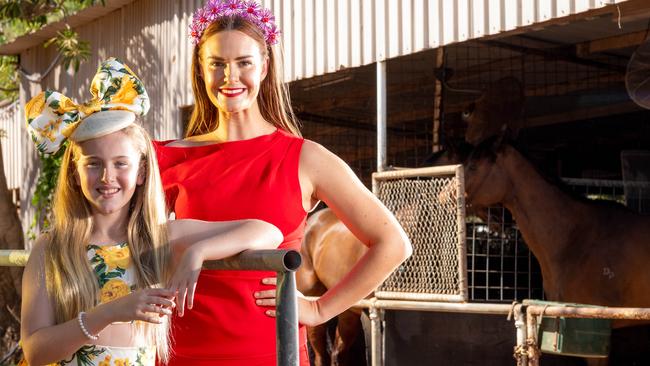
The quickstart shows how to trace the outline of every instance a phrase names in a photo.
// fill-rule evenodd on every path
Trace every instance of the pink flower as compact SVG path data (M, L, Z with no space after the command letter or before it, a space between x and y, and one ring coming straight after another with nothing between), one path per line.
M249 1L244 3L246 15L247 14L250 16L257 16L260 11L260 6L257 2L253 1Z
M225 6L223 11L223 15L226 16L238 15L245 11L245 5L243 1L239 0L228 0L225 2Z
M280 35L280 31L277 28L275 24L272 24L266 31L266 40L269 45L273 45L276 44Z
M216 0L213 0L208 3L206 7L205 7L207 15L210 21L214 21L215 20L220 16L223 11L225 7L220 1Z
M197 24L203 24L207 25L210 21L208 18L208 13L207 9L202 8L197 10L194 14L192 19L192 23Z
M272 12L268 9L263 9L259 14L259 21L267 28L270 24L275 22L275 18Z

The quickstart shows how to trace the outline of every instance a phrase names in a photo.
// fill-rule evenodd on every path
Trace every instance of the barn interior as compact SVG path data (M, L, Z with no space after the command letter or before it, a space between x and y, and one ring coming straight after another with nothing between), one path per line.
M467 139L468 128L481 97L490 96L494 100L506 100L478 116L499 128L506 123L508 138L546 175L563 179L567 186L586 198L613 200L643 214L650 214L649 191L626 183L650 181L650 110L650 39L650 4L638 0L590 13L588 17L567 17L522 30L425 51L387 61L388 165L395 167L420 167L432 153L455 146ZM369 188L376 165L376 70L373 64L291 83L291 94L295 110L303 125L304 136L322 144L346 161ZM417 364L425 359L434 359L465 342L464 352L456 351L449 364L512 364L513 326L500 317L482 317L410 312L387 312L386 364ZM468 218L468 260L470 301L504 303L527 298L543 298L541 276L535 260L525 246L508 211L495 207L496 231L493 223ZM581 364L582 360L545 356L545 365ZM419 350L429 349L432 353L404 361L408 344ZM461 329L459 337L440 337L440 328ZM467 336L478 328L489 329L493 337ZM635 364L630 358L619 359L622 364Z

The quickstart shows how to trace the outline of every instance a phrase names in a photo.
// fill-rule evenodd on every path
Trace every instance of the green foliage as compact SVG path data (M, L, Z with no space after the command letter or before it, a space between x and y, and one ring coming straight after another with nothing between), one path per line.
M17 64L17 57L13 56L0 56L0 100L16 100L18 96L18 82L16 70Z
M0 0L0 44L9 42L20 36L39 29L49 23L66 19L70 15L88 6L99 4L105 5L105 0ZM46 46L54 42L62 56L63 64L66 69L71 67L77 72L81 63L90 57L90 43L80 40L78 34L68 27L59 32L56 37L47 42ZM8 99L15 100L18 94L17 81L16 58L12 56L0 56L0 100Z
M55 43L63 58L63 66L67 69L72 65L75 72L77 72L82 61L87 61L91 54L89 42L79 40L78 34L68 27L68 28L57 33L57 37L51 39L45 43L45 47L47 47L53 43Z
M68 16L86 7L98 4L105 5L105 0L0 0L0 44L9 42L20 36L37 30L49 23L61 20L65 21ZM34 239L36 235L35 230L49 228L50 207L64 148L54 155L39 154L42 165L37 184L31 203L36 207L36 214L28 233L29 239ZM72 30L66 21L66 28L58 33L56 37L48 41L45 46L55 44L62 57L63 66L67 69L71 67L77 72L81 63L90 57L90 43L80 40L78 34ZM18 95L17 57L13 56L0 56L0 100L10 99L15 100Z
M51 205L54 191L57 181L62 159L66 144L55 154L44 154L39 152L39 156L41 163L41 169L31 203L36 209L35 215L27 235L29 240L35 240L39 230L44 230L50 227L50 223Z

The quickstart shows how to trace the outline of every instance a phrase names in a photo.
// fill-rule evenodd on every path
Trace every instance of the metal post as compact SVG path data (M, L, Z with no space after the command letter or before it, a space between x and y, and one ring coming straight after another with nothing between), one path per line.
M369 309L369 317L371 321L371 366L383 366L384 362L383 357L383 335L382 326L383 310L378 308L372 305Z
M537 316L527 311L526 314L527 339L526 343L527 353L527 362L526 366L539 366L539 359L540 355L537 346Z
M514 312L516 332L516 338L515 357L517 361L517 366L528 366L527 343L527 332L526 315L525 308L518 304L514 308Z
M277 276L276 319L277 365L286 366L299 366L299 343L298 320L298 309L296 293L296 286L295 271L290 271L286 272L278 271Z
M385 170L387 166L387 105L386 82L386 61L378 61L376 65L376 93L377 115L377 171L381 172Z

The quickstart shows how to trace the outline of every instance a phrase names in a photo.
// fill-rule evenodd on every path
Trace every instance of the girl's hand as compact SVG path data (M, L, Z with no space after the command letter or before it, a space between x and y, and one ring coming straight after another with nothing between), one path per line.
M192 309L193 305L193 300L197 282L203 263L203 256L196 250L190 247L183 254L170 281L169 288L176 297L178 306L178 313L181 318L184 314L185 302L187 299L187 309Z
M328 319L324 319L321 315L317 301L307 299L303 294L296 290L298 301L299 323L308 326L315 326L323 323ZM276 288L273 289L260 291L254 293L256 300L256 304L259 306L270 307L274 308L266 310L265 314L271 317L276 317ZM270 277L262 279L262 283L268 285L277 285L277 277Z
M162 323L161 317L173 314L171 309L176 305L173 301L173 292L167 289L151 288L135 291L130 294L109 302L104 305L110 313L110 319L114 322L128 322L138 320L156 324Z

